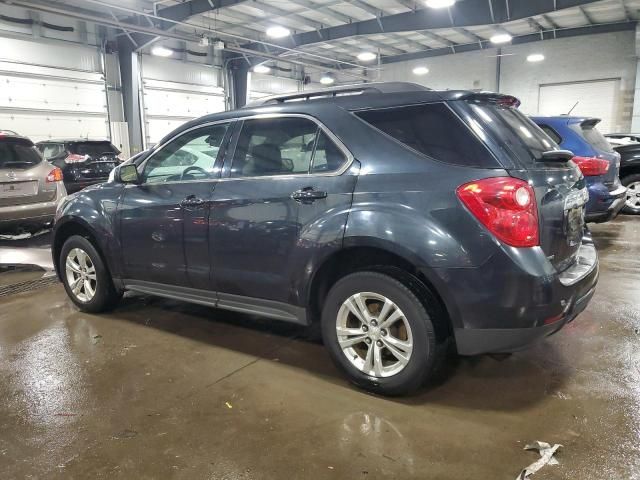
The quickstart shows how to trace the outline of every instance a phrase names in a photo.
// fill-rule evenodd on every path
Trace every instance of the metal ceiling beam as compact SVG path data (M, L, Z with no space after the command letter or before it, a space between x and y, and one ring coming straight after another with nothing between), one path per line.
M594 23L594 22L589 13L583 7L579 7L579 10L589 25L593 25Z
M492 9L487 9L487 0L466 0L458 2L450 8L453 16L449 16L449 9L437 10L423 8L418 10L335 26L297 34L279 42L284 46L291 47L333 40L341 38L379 33L383 31L388 33L445 28L451 28L451 18L455 18L455 27L464 27L506 22L510 20L522 19L562 9L585 5L600 0L510 0L508 9L505 0L491 0ZM257 48L252 44L247 44L244 48Z
M549 30L542 32L543 40L550 40L556 38L566 38L580 36L614 32L635 30L637 23L636 21L605 24L596 24L582 27L561 29L550 31ZM382 57L382 63L386 64L447 55L451 54L451 48L443 47L427 51L411 53L389 57ZM541 41L540 33L534 33L521 36L514 37L512 41L514 45ZM455 52L458 53L480 50L478 43L471 43L469 44L460 44L455 46Z
M247 0L189 0L182 3L161 9L157 12L157 16L165 18L169 20L184 21L196 15L197 15L246 2ZM132 34L132 41L141 46L141 48L153 42L159 38L140 33ZM159 29L168 31L176 27L174 22L160 20L156 26Z

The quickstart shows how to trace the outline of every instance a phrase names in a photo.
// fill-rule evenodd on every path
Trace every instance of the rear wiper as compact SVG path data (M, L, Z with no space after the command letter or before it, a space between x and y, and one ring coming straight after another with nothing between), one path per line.
M565 162L570 160L575 156L572 152L568 150L552 150L550 151L543 152L541 158L537 159L537 161L544 162Z

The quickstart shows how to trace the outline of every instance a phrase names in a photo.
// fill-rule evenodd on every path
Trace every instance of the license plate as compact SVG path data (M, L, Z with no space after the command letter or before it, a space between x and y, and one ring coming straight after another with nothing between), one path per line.
M24 182L0 183L0 197L7 198L18 197L31 196L36 195L37 191L37 181L27 181Z
M566 211L565 215L566 221L565 228L567 241L570 246L578 245L582 239L584 227L584 207L576 207Z

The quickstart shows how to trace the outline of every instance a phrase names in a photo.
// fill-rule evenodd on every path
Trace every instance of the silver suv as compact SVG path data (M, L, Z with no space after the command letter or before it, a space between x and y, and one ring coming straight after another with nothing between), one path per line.
M62 171L42 159L40 154L31 140L8 131L1 131L0 136L0 232L5 232L28 230L36 230L52 222L57 206L66 195L63 179Z

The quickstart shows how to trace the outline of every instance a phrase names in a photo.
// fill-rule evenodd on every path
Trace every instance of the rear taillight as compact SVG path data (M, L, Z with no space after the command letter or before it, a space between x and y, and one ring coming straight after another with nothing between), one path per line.
M55 168L47 175L46 180L47 183L51 183L63 181L63 173L61 169L59 168Z
M71 154L69 154L65 159L65 163L70 164L76 163L80 163L86 161L88 157L87 155Z
M516 247L531 247L539 245L539 237L538 214L534 191L530 185L522 180L510 177L494 177L475 181L460 186L456 192L461 201L478 220L493 234L500 240L508 245Z
M584 176L597 176L606 174L610 166L609 162L606 160L594 157L586 157L576 156L571 159L578 165Z

